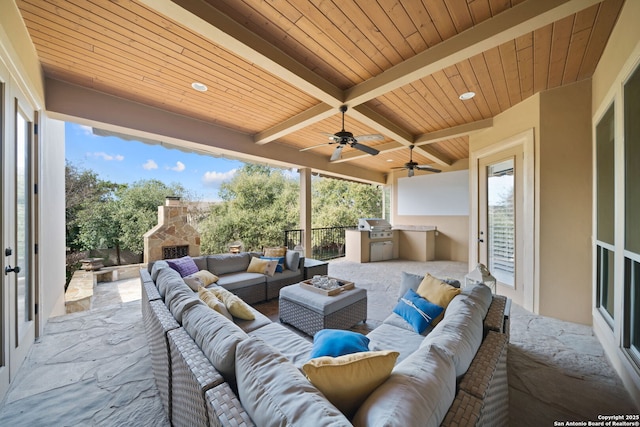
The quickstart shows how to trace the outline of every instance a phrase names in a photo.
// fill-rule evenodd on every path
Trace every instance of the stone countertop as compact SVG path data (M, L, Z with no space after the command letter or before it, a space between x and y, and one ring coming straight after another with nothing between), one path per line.
M430 226L410 225L397 225L392 227L393 230L410 231L434 231L438 228L435 226Z

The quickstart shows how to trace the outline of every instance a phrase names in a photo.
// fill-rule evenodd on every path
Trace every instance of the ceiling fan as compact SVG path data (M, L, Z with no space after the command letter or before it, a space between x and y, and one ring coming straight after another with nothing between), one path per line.
M424 165L420 165L412 160L412 156L414 145L409 145L410 153L410 158L409 162L405 163L404 166L392 168L393 169L408 169L408 177L414 176L415 169L432 172L440 174L441 170Z
M378 134L373 134L354 136L351 132L345 131L344 122L344 116L348 107L344 104L340 108L342 115L342 130L333 134L327 134L330 142L300 149L300 152L327 145L338 144L330 159L332 161L338 160L341 156L342 149L347 145L349 145L354 148L372 155L376 155L380 152L374 148L359 143L363 141L383 140L385 136Z

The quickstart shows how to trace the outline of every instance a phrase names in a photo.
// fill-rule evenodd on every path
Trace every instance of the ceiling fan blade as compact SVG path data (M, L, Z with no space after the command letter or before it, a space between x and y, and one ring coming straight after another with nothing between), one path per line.
M408 170L408 177L413 177L414 175L414 170L415 169L411 168L409 169Z
M440 173L442 171L440 170L429 166L423 165L418 165L414 167L420 170L432 172L436 173Z
M328 143L324 143L308 147L303 148L298 151L305 151L320 147L329 145L333 144L330 142Z
M366 134L368 135L363 135L355 136L354 139L358 142L369 141L380 140L384 140L384 136L380 134Z
M330 161L334 161L340 159L342 150L344 147L344 145L340 144L342 145L338 145L334 151L330 159Z
M376 155L380 152L376 149L356 142L351 144L352 147L364 152L365 152L371 155Z

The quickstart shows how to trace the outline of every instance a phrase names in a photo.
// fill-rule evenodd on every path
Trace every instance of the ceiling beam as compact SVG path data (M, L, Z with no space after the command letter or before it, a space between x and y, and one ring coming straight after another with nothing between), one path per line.
M328 104L321 103L268 129L254 135L254 142L258 144L264 144L318 122L336 114L336 109Z
M458 137L464 136L493 127L493 118L489 118L432 132L420 135L416 137L413 143L415 151L419 152L424 149L426 145ZM351 151L342 155L340 159L333 161L333 163L339 163L363 158L369 155L358 151ZM406 145L395 142L385 144L376 146L380 153L386 153L395 151L406 148ZM438 157L441 157L443 161L448 160L442 154L436 153ZM444 166L452 163L438 163Z
M215 8L207 2L200 0L140 0L141 2L200 34L213 42L271 73L321 101L336 108L343 104L343 91L296 60Z
M331 116L331 109L347 103L350 107L350 115L355 119L407 147L424 136L416 136L369 108L361 104L440 70L579 11L599 2L599 0L527 0L453 37L442 42L366 81L344 91L337 87L243 26L202 0L140 0L149 6L193 29L214 42L290 83L324 103L316 106L253 136L256 144L264 144ZM450 165L452 160L432 148L417 146L416 151L440 165Z
M396 65L380 74L345 91L345 103L352 105L361 104L410 83L430 75L445 68L545 26L600 2L602 0L529 0L510 8L489 19L482 22L465 31L430 48Z
M425 144L430 144L450 139L468 135L473 133L493 127L493 118L489 118L448 128L419 135L415 139L414 146L419 147Z
M278 143L274 143L267 146L255 144L251 135L190 117L147 106L143 104L58 80L47 78L45 82L45 95L47 102L47 114L52 118L79 123L167 143L173 146L204 152L213 155L229 156L249 162L267 163L284 167L309 168L327 175L368 183L382 184L386 182L384 174L353 165L337 165L329 163L328 157L306 152L302 153L297 149Z

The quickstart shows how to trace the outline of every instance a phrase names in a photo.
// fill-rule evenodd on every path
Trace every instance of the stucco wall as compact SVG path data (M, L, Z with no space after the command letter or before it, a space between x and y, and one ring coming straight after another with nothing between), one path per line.
M539 231L539 310L540 314L584 324L591 324L591 254L592 162L591 139L591 82L588 80L540 93L540 133L538 162L539 166L539 193L538 206L540 218Z
M438 230L435 247L435 260L451 260L455 261L468 262L469 228L469 216L430 216L398 215L397 210L397 198L398 178L402 177L406 177L406 171L400 171L393 174L392 179L393 188L392 199L392 213L391 222L395 225L415 225L436 226ZM444 172L468 169L468 158L454 163L453 165L447 168L440 168ZM418 170L415 174L422 174Z

